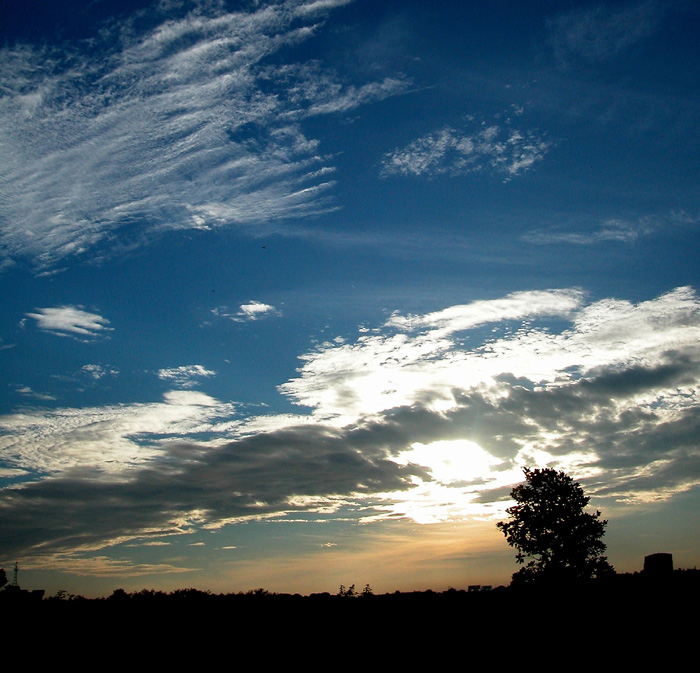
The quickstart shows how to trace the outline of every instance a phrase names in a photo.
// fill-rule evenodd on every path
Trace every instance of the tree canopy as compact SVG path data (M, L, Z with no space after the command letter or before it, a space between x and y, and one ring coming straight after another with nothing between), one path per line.
M517 549L516 562L524 566L513 575L513 583L553 582L572 581L601 577L614 571L604 554L606 547L602 539L608 521L600 519L601 512L589 513L584 511L590 500L580 485L564 472L549 468L537 469L524 468L526 482L513 488L510 495L517 503L506 510L511 519L496 524L506 537L508 544Z

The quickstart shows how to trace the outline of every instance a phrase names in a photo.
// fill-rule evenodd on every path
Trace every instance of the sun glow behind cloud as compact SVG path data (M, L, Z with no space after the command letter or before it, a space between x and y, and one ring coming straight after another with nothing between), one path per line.
M389 504L385 508L393 516L407 517L421 524L425 524L459 520L473 516L484 517L501 511L503 507L487 508L475 501L483 488L500 488L520 479L520 471L514 468L498 472L493 470L503 463L484 450L476 443L468 440L438 440L428 444L417 442L408 450L400 452L395 459L400 464L416 464L428 469L431 480L423 480L418 477L414 478L415 488L405 493L386 494Z
M635 569L643 544L670 540L692 566L699 550L690 544L700 492L700 309L697 256L698 70L677 65L697 61L699 10L693 3L631 0L616 7L580 1L561 9L541 4L516 12L500 3L376 3L347 0L141 0L135 3L54 3L41 0L9 7L0 24L0 284L5 282L0 325L0 562L76 574L107 592L129 575L137 581L218 587L324 591L334 586L384 577L388 591L399 576L415 588L461 586L464 580L505 581L514 561L495 525L524 466L551 466L569 471L610 521L609 550Z
M423 315L391 317L384 326L363 333L354 341L334 340L303 356L299 375L279 387L281 392L309 411L304 413L240 417L238 405L221 402L206 393L182 389L167 393L164 402L88 409L41 410L2 417L6 463L14 470L57 475L55 485L81 472L120 481L128 502L129 484L159 482L158 493L192 493L192 503L181 503L180 517L216 528L224 522L307 510L330 511L367 500L375 503L360 518L368 521L399 516L424 523L499 514L507 487L519 480L522 465L554 465L598 485L597 491L623 500L656 498L690 488L700 477L687 467L697 459L697 447L687 438L697 423L700 328L700 301L690 288L682 288L638 305L614 299L586 304L581 293L569 291L520 293L496 300L475 302ZM204 382L214 373L198 365L161 371L165 379L196 376ZM471 346L464 336L490 325L489 339ZM285 475L272 491L268 490L270 475ZM150 526L163 526L155 508ZM150 467L161 464L169 466L162 475ZM327 475L317 485L310 473ZM42 481L30 487L40 494ZM609 477L598 484L603 469Z
M424 316L393 316L382 329L361 336L353 343L329 344L303 357L299 376L279 388L300 405L310 407L317 420L343 426L366 416L382 418L390 409L424 407L440 420L463 418L463 438L452 444L429 442L415 444L408 455L421 458L417 463L430 469L436 486L445 487L445 447L449 447L453 472L459 476L465 468L454 453L464 450L468 466L475 456L492 456L494 463L481 461L483 484L475 485L471 493L490 490L498 486L488 481L509 468L532 464L551 464L594 479L608 460L616 462L615 451L635 452L627 443L633 437L692 421L698 405L698 344L700 340L700 315L697 298L690 288L680 288L657 299L636 305L620 300L603 300L585 306L582 296L576 292L524 293L499 300L457 306ZM463 334L487 323L497 325L518 318L520 326L472 347L464 347ZM532 322L557 316L572 326L557 331ZM480 414L487 418L488 427L481 428ZM630 458L624 459L644 463L648 458ZM435 460L425 458L434 450ZM459 432L452 427L441 432Z

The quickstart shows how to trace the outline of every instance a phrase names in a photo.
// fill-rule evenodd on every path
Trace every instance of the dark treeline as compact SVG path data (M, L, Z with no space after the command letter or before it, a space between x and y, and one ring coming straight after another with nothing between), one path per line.
M473 651L486 651L498 656L517 656L534 648L551 661L570 662L581 648L591 647L597 657L603 644L612 663L646 662L646 648L664 649L667 664L696 641L696 612L700 597L700 570L675 571L667 577L653 580L640 573L558 587L499 587L485 591L460 590L374 593L370 590L303 595L271 592L261 589L236 593L213 593L189 587L169 592L145 589L129 593L119 588L107 597L89 599L61 592L38 600L0 599L0 613L11 623L29 625L43 651L71 646L120 657L142 650L154 665L164 657L176 664L201 666L200 658L235 651L237 655L252 650L260 661L288 661L303 659L325 666L330 662L352 661L370 643L373 659L388 665L400 661L430 665Z
M468 590L422 591L375 594L369 585L361 590L341 585L337 593L314 593L308 595L270 592L262 588L236 593L214 593L193 588L185 588L167 592L146 588L130 593L119 587L106 597L88 598L61 590L50 596L44 596L42 592L12 592L9 586L0 592L0 604L21 603L60 605L102 605L108 608L147 606L225 605L243 607L302 606L347 609L388 606L398 608L412 604L442 606L447 604L468 603L482 607L492 605L501 607L505 605L526 602L534 606L539 602L546 604L562 600L578 601L581 606L593 601L600 604L623 600L630 604L637 602L690 600L700 598L700 569L677 570L662 576L651 576L642 572L630 574L615 574L607 578L564 584L537 584L530 586L473 587Z

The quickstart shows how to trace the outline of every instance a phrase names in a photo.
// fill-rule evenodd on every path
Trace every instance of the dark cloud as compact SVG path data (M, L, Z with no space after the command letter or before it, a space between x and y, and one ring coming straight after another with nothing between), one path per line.
M411 516L405 491L440 486L445 508L453 502L492 503L503 499L523 463L579 469L593 494L621 500L669 497L700 482L700 407L697 402L700 360L697 348L697 300L687 287L636 307L622 301L602 301L582 309L572 319L575 328L555 335L536 328L464 353L443 335L479 324L470 307L410 320L439 325L438 335L423 331L393 339L363 338L360 348L334 342L310 357L292 389L298 400L315 406L309 417L273 416L251 419L249 423L226 423L235 409L199 392L177 391L168 394L168 404L75 413L7 417L4 428L15 436L33 434L27 445L35 453L58 421L56 446L81 444L80 461L60 462L44 480L0 491L0 534L6 554L93 548L137 536L151 536L223 525L237 520L336 507L348 502L360 502L367 512L376 503L394 516ZM179 440L146 452L150 434L181 438L194 427L215 433L234 432L237 439L216 446ZM446 442L464 463L442 479L439 464ZM104 461L108 446L120 463L113 467ZM44 454L33 457L35 466L51 464ZM483 466L468 470L485 455ZM102 440L101 456L93 449ZM52 461L58 452L49 447Z
M411 488L411 475L430 479L425 470L414 466L403 466L389 460L385 446L397 442L397 435L388 424L385 438L373 443L367 439L381 424L342 431L318 425L304 426L251 436L214 449L188 444L175 444L164 458L142 468L133 470L120 480L88 470L74 470L62 476L3 491L0 500L3 511L0 527L4 555L102 545L125 537L162 532L175 532L202 520L212 523L235 518L263 516L313 507L308 504L294 504L294 498L316 499L317 504L332 496L368 495Z
M417 442L427 444L437 440L470 439L509 466L526 443L539 444L555 457L587 450L596 466L606 472L606 478L594 484L597 493L622 497L634 490L676 489L700 481L699 455L700 411L694 406L670 415L661 410L619 407L625 399L698 376L698 364L682 355L676 359L657 366L599 370L596 375L544 390L503 383L506 394L490 397L482 391L455 391L456 407L442 413L419 406L402 407L343 428L320 424L308 424L252 435L216 448L186 443L171 444L164 457L116 478L85 470L4 491L0 503L4 510L0 528L6 554L101 545L126 537L177 531L194 526L315 508L330 498L370 497L375 494L410 490L414 475L427 482L432 478L427 468L396 463L391 459ZM502 500L509 489L502 487L490 491L487 479L477 502ZM663 461L651 473L639 469Z

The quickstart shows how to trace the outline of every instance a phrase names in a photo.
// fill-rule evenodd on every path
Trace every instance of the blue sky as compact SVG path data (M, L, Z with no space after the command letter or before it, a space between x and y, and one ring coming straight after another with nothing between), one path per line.
M512 551L496 528L524 466L553 466L573 474L608 520L608 556L619 571L639 570L644 554L667 550L681 568L698 564L700 319L699 277L700 11L692 2L443 3L342 0L259 2L31 2L5 8L0 34L0 289L3 309L0 315L0 566L19 562L25 583L97 596L122 588L195 586L215 590L335 591L341 582L386 591L506 583L516 568Z

